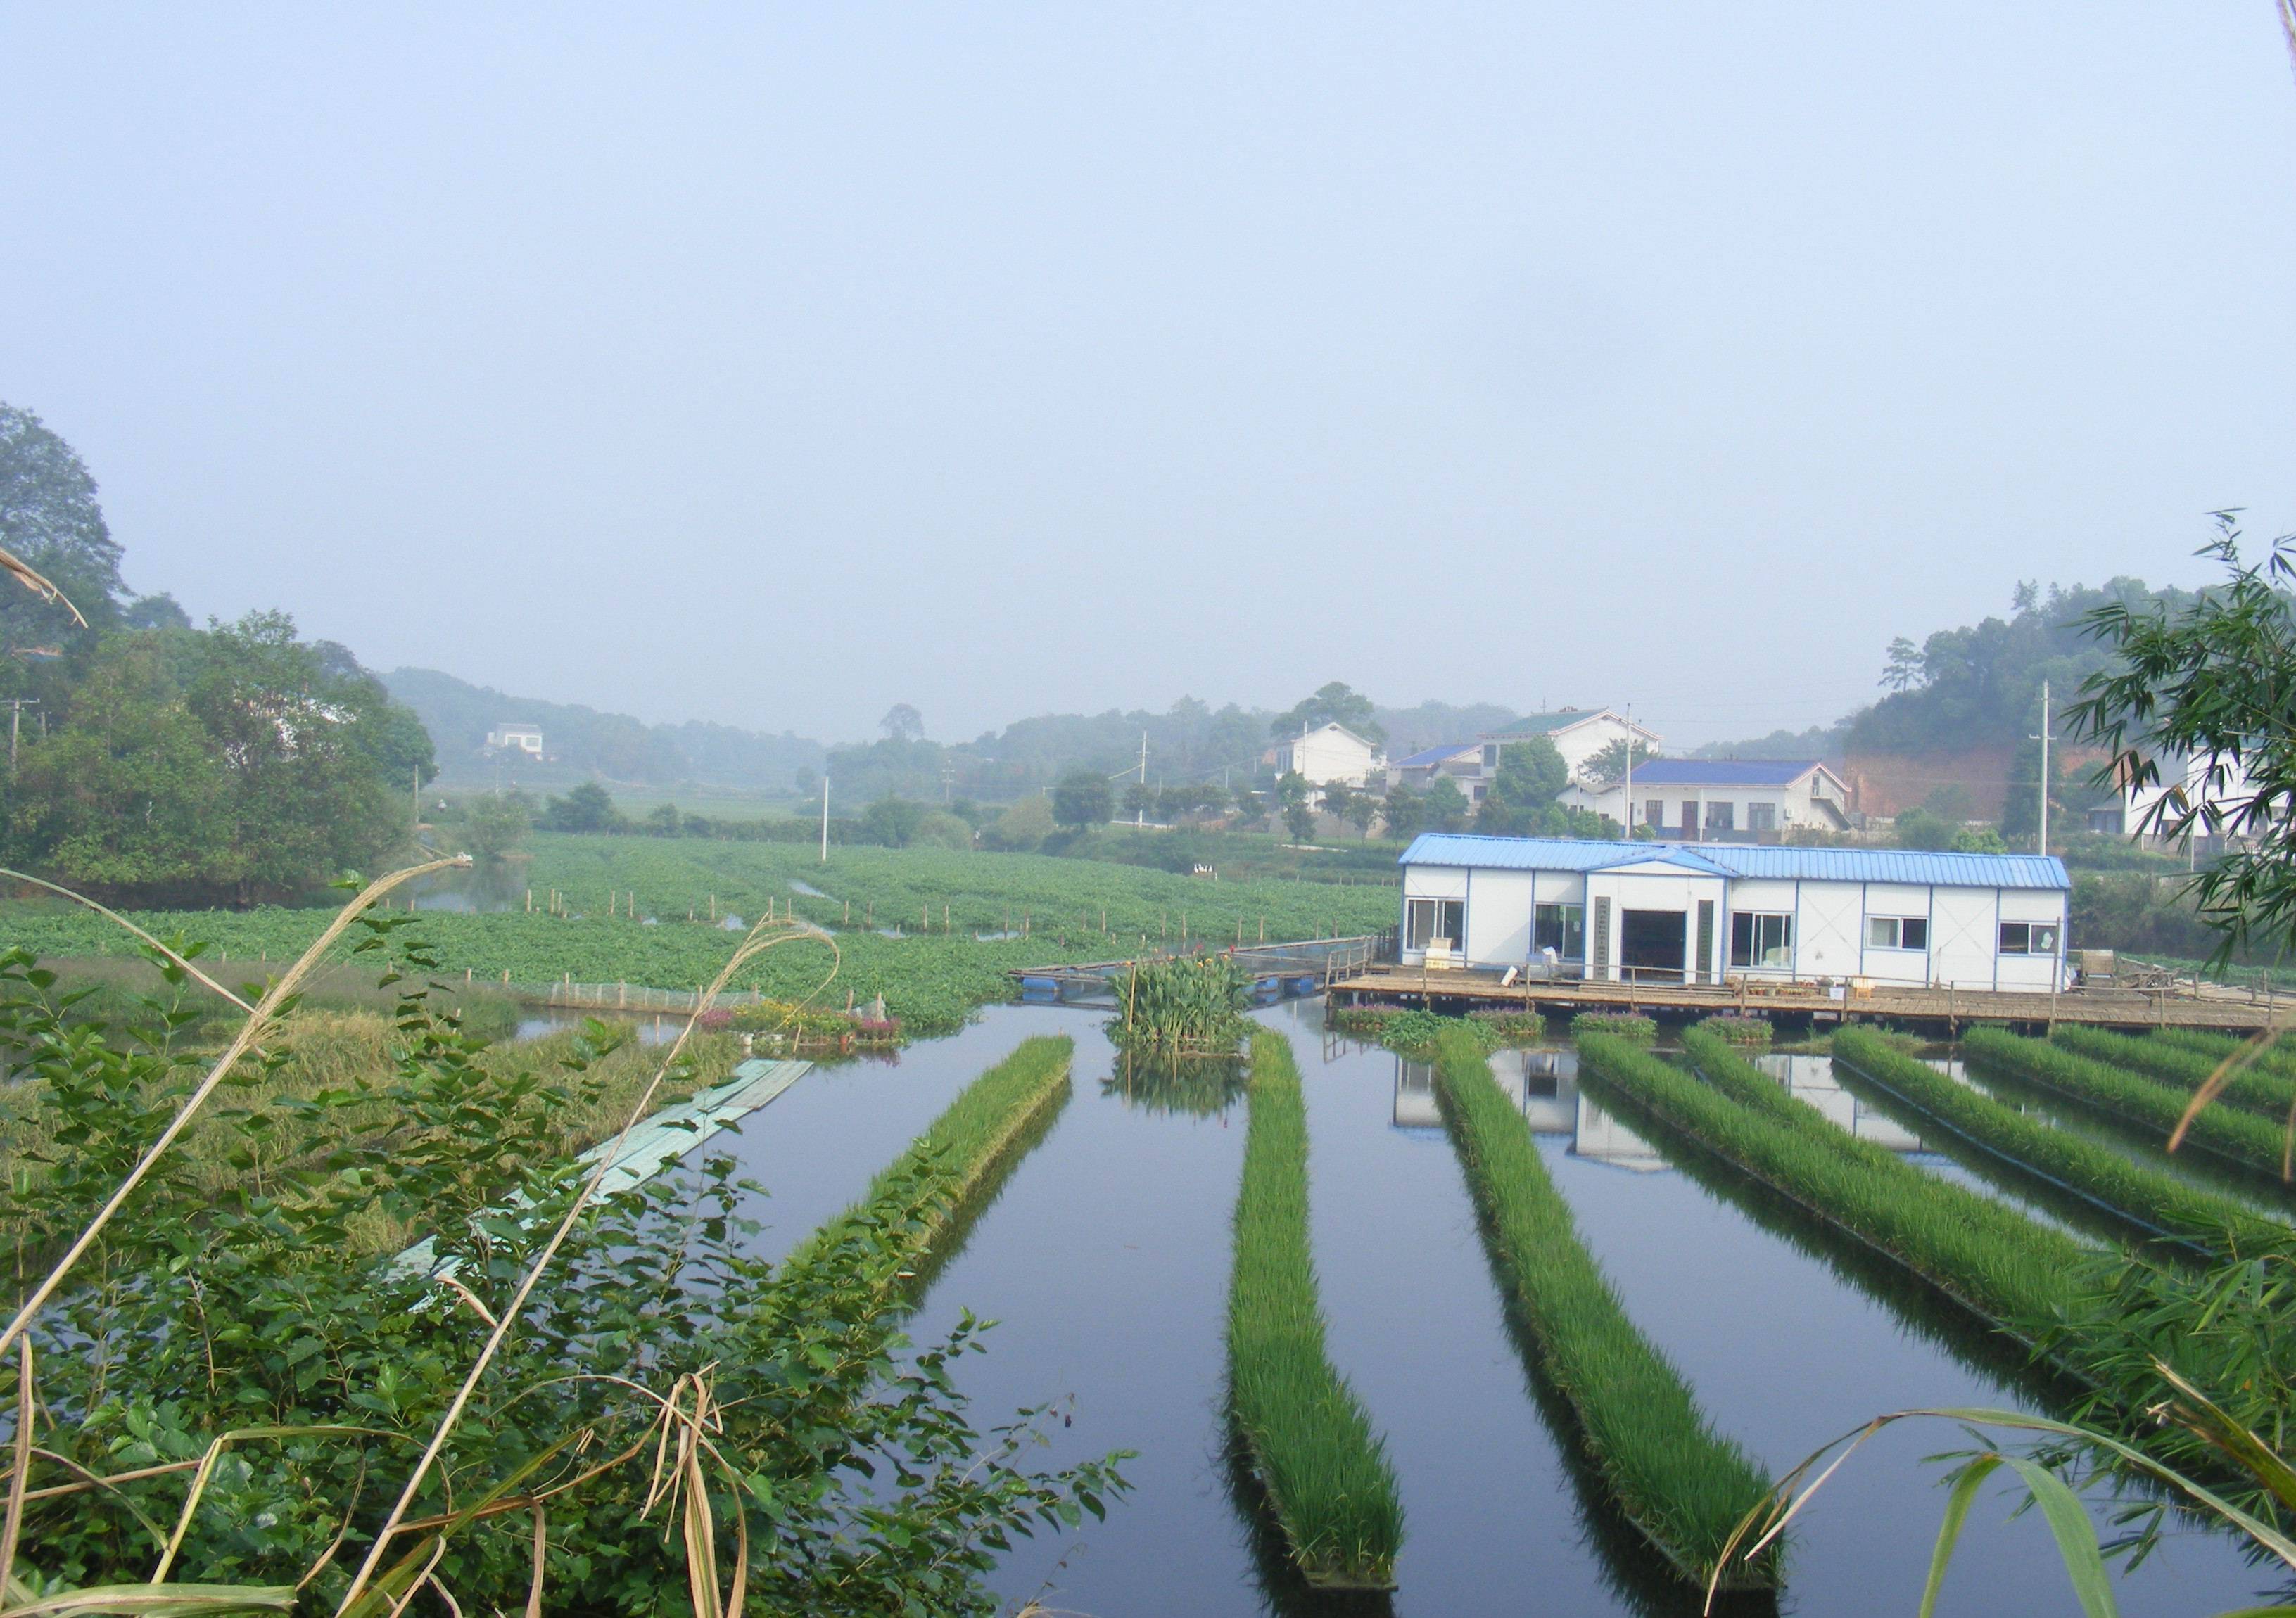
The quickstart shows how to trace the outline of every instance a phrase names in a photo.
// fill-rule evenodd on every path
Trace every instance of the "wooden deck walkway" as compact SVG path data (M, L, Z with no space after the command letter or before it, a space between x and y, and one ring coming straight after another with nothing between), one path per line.
M1729 1012L1820 1021L1882 1020L1942 1025L1950 1032L1980 1020L2038 1026L2066 1023L2131 1029L2177 1027L2238 1034L2296 1024L2296 998L2244 997L2234 990L2197 995L2188 992L2079 990L2058 994L1874 985L1868 993L1841 996L1808 985L1746 987L1544 980L1503 986L1498 973L1374 966L1331 982L1328 991L1337 1003L1396 1002L1458 1009L1509 1006L1566 1011L1589 1009L1636 1011L1667 1017L1694 1017Z

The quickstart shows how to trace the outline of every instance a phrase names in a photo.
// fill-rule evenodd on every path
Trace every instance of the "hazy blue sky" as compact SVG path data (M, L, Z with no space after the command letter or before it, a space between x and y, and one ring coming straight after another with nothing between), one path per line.
M1628 703L1679 741L1825 720L1872 693L1884 641L2003 609L2017 579L2194 578L2208 509L2244 503L2259 532L2296 527L2296 81L2270 4L1412 5L667 8L9 6L0 12L0 397L38 410L94 467L136 588L172 590L196 616L277 604L380 667L419 663L541 697L842 737L906 699L947 739L1043 710L1164 705L1181 693L1279 705L1335 676L1382 698Z

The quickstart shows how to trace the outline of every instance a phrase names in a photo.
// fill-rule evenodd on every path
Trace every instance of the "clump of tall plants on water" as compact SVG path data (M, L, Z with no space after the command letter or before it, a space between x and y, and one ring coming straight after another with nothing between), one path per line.
M1397 1481L1363 1404L1328 1359L1309 1238L1307 1120L1300 1076L1284 1038L1262 1030L1252 1038L1249 1123L1242 1178L1234 1220L1234 1252L1227 1327L1232 1414L1246 1454L1299 1571L1311 1585L1338 1589L1392 1589L1394 1562L1404 1535Z
M1157 960L1136 964L1113 981L1119 1012L1108 1026L1111 1039L1124 1050L1172 1056L1234 1056L1248 1027L1243 1013L1252 985L1250 976L1226 955L1207 954Z
M1716 1431L1677 1369L1633 1324L1601 1268L1581 1242L1568 1204L1549 1177L1526 1120L1492 1079L1483 1047L1464 1033L1452 1031L1438 1043L1436 1090L1476 1206L1492 1265L1534 1356L1538 1374L1557 1391L1576 1418L1578 1438L1604 1488L1628 1520L1686 1579L1750 1588L1775 1585L1781 1575L1775 1542L1758 1557L1733 1558L1734 1526L1769 1493L1767 1474L1734 1441Z
M371 887L266 994L219 1056L183 1048L193 985L241 1003L182 947L154 948L163 981L139 1033L91 1020L22 950L0 953L0 1060L68 1121L0 1186L0 1223L14 1244L13 1317L0 1333L0 1407L14 1411L0 1552L4 1605L24 1613L309 1610L373 1618L404 1611L776 1614L990 1613L984 1574L1011 1535L1075 1520L1121 1485L1107 1461L1042 1475L1018 1465L1039 1414L982 1433L952 1385L956 1363L982 1346L975 1321L919 1350L902 1338L899 1290L921 1236L958 1191L941 1157L910 1161L827 1239L777 1268L748 1255L742 1184L726 1158L611 1197L570 1154L553 1118L592 1087L589 1055L546 1075L486 1063L484 1044L432 1004L411 918L365 914L406 872ZM396 1043L385 1073L253 1107L241 1124L250 1143L292 1135L264 1178L222 1189L186 1171L176 1143L205 1107L260 1094L303 971L352 931L398 992ZM373 1220L432 1232L439 1262L427 1271L373 1254L362 1229ZM709 994L760 951L809 935L759 929L742 941ZM685 1060L681 1040L627 1109L634 1125Z

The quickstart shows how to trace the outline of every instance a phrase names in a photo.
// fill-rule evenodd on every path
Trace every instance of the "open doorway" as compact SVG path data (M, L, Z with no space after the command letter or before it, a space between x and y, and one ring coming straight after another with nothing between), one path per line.
M1630 982L1684 982L1689 927L1685 911L1623 910L1620 965Z

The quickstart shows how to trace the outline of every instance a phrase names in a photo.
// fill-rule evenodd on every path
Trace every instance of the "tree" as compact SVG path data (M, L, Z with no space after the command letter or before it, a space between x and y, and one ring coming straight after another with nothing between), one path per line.
M1341 682L1331 682L1270 723L1271 733L1279 737L1296 736L1328 723L1337 723L1377 745L1385 741L1385 731L1374 719L1375 709L1372 700Z
M526 835L531 825L528 802L523 794L514 791L484 793L468 802L465 829L470 852L482 860L496 860Z
M1422 802L1422 822L1424 829L1441 832L1456 832L1465 827L1471 810L1469 800L1449 778L1439 777L1425 790Z
M1425 804L1422 795L1405 784L1399 782L1388 790L1381 809L1387 834L1392 838L1406 839L1415 836L1426 823Z
M1366 791L1351 794L1348 803L1344 818L1357 829L1358 836L1367 839L1370 828L1379 817L1382 807L1380 799Z
M923 738L924 726L922 715L917 708L906 703L896 703L879 722L888 739L898 741L914 741Z
M1502 748L1496 776L1477 814L1477 828L1492 835L1529 836L1543 830L1559 795L1569 784L1568 768L1552 740L1543 735L1508 744Z
M1909 849L1935 851L1951 849L1964 828L1932 810L1925 807L1915 807L1897 815L1893 827L1893 832L1898 846Z
M674 803L666 803L656 806L644 818L644 828L649 835L665 838L674 838L679 835L682 825L682 816Z
M1122 812L1126 816L1139 819L1159 816L1160 794L1157 789L1136 781L1126 786L1121 803Z
M1582 768L1582 774L1592 784L1601 788L1607 788L1621 780L1626 773L1629 751L1628 740L1622 738L1612 740L1593 755ZM1633 765L1636 770L1660 756L1657 750L1638 740L1632 744L1631 754ZM1506 753L1513 751L1515 744L1511 744L1502 754L1502 763Z
M967 821L954 814L936 811L924 813L911 834L908 846L970 850L975 846L974 830Z
M986 829L985 839L990 846L1011 851L1030 851L1039 848L1057 828L1046 797L1034 794L1014 803Z
M865 839L890 847L906 847L913 842L929 811L922 805L898 797L886 797L870 805L860 818Z
M2172 785L2141 829L2169 839L2235 835L2243 843L2198 871L2188 886L2203 917L2221 936L2216 959L2262 944L2276 956L2296 939L2296 729L2289 722L2288 691L2296 691L2296 620L2288 590L2296 584L2296 539L2281 539L2261 566L2243 561L2234 513L2218 514L2218 537L2202 551L2225 568L2227 583L2173 610L2165 603L2111 602L2088 612L2084 626L2116 654L2115 664L2088 677L2065 718L2072 733L2095 739L2111 754L2094 779L2141 789L2162 784L2162 760L2200 760L2205 775L2197 793Z
M1356 797L1355 791L1345 781L1335 781L1326 784L1323 789L1322 809L1324 813L1344 823L1351 813Z
M91 626L100 629L116 624L124 588L119 571L121 548L111 535L97 498L97 485L77 452L31 412L0 403L0 548L14 555L59 588ZM0 645L10 650L58 643L77 627L70 611L10 584L0 595Z
M1316 821L1315 810L1306 799L1285 804L1283 809L1283 820L1294 842L1304 843L1312 841Z
M1892 639L1887 646L1885 669L1878 683L1893 691L1901 692L1912 690L1926 682L1921 650L1908 637L1898 636Z
M1111 817L1112 799L1109 782L1099 772L1081 767L1065 772L1052 791L1053 819L1062 828L1080 829L1104 823Z
M582 833L607 832L615 829L622 821L607 790L596 781L587 781L577 786L562 797L553 797L545 804L540 823L547 830Z

